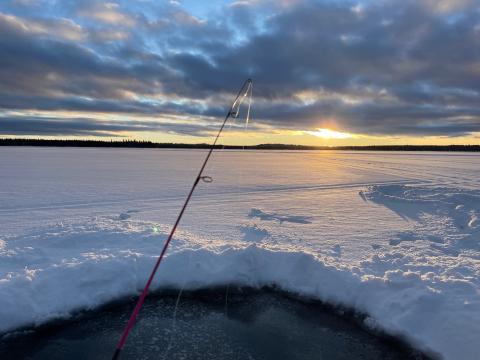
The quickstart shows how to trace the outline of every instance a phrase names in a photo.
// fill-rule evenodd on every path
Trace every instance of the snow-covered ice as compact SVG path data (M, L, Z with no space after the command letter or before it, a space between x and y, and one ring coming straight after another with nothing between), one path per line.
M155 281L154 287L183 287L193 289L229 284L252 286L274 285L288 291L356 309L368 315L367 324L404 338L419 348L447 359L477 359L480 333L480 156L476 154L332 152L272 152L224 151L215 153L207 173L214 178L214 183L200 186ZM141 289L205 153L197 150L1 148L0 153L0 323L0 333L67 315L79 309L91 308L137 292Z

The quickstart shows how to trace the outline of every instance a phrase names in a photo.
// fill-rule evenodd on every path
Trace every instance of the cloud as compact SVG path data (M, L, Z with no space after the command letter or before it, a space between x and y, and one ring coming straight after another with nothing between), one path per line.
M26 34L37 35L48 35L54 37L61 38L66 40L77 41L83 40L87 35L80 25L76 24L73 20L62 18L50 20L38 19L25 19L14 15L2 13L0 11L0 24L11 29L12 30Z
M255 104L252 114L257 122L274 128L309 131L330 126L342 131L366 134L423 136L427 135L462 136L480 131L480 63L479 10L475 2L466 0L360 2L357 7L348 2L314 1L237 1L201 19L190 11L186 5L150 2L119 1L115 3L88 0L76 2L64 1L49 19L36 14L8 13L7 8L0 15L0 108L12 110L38 109L52 112L62 110L116 114L200 117L199 129L222 116L237 88L248 76L254 79ZM57 123L44 123L47 128Z
M38 5L39 0L13 0L13 3L16 4L24 6L27 6Z
M475 5L475 0L424 0L424 4L429 8L434 11L440 13L449 13L467 10Z
M182 25L189 25L198 26L204 24L205 22L194 16L193 16L187 12L179 10L180 11L176 11L171 14L172 18L178 23Z
M126 26L131 27L135 25L135 19L130 15L123 11L118 3L110 2L105 2L88 2L83 6L79 7L78 14L80 16L87 17L108 24L112 24L122 26Z
M128 121L122 120L95 120L87 118L70 118L66 119L32 116L8 116L4 117L0 117L0 135L37 135L60 136L99 136L106 137L127 136L127 132L146 132L161 131L172 134L194 136L211 136L214 129L207 125L176 122L139 121L137 120Z

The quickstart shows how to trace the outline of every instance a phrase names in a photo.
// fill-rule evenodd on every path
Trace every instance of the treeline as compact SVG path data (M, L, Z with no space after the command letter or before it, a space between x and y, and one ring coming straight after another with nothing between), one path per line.
M209 144L188 144L166 143L157 143L149 141L129 140L114 141L94 140L67 140L57 139L53 140L47 139L19 139L16 138L12 139L0 139L0 146L33 146L56 147L93 147L116 148L201 148L208 148Z
M443 152L447 151L460 152L480 152L480 145L372 145L370 146L345 146L335 147L335 149L340 150L352 150L359 151L357 150L370 151L439 151Z
M205 143L195 144L169 143L157 143L149 141L129 140L114 141L94 140L57 140L35 139L6 138L0 140L0 146L33 146L56 147L88 147L111 148L149 148L194 149L206 149L211 146ZM229 145L217 145L216 148L235 149L266 150L340 150L363 151L446 151L469 152L480 152L480 145L383 145L361 146L339 146L335 147L280 144L260 144L258 145L245 146Z

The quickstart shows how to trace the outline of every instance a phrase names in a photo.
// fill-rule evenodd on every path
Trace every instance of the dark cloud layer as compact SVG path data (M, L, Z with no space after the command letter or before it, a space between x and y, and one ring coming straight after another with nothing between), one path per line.
M12 135L43 135L54 136L58 135L65 136L71 135L112 137L121 136L127 136L121 133L133 131L137 132L156 131L179 135L198 136L211 136L215 128L209 125L182 123L161 123L153 121L100 121L87 118L74 118L64 119L29 116L8 117L0 118L0 124L4 133Z
M255 79L255 117L257 122L278 128L307 130L333 125L345 131L378 135L461 136L480 131L480 9L477 2L390 0L355 5L349 2L309 1L275 2L268 1L239 2L212 13L211 17L199 20L180 5L124 1L117 4L89 1L57 2L47 17L37 8L16 5L8 2L0 6L0 110L54 110L157 115L160 123L163 115L203 116L213 118L221 116L229 98L247 76ZM22 121L0 119L0 133L23 134L27 131L38 134L54 133L57 124L59 134L114 134L130 125L103 124L83 118L63 123L28 118ZM186 133L199 134L200 123ZM176 132L159 126L156 130ZM127 130L138 131L133 125Z

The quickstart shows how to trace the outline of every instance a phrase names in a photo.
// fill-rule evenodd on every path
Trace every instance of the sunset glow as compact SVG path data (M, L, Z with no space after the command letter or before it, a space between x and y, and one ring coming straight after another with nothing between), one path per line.
M354 135L348 133L336 131L325 128L320 128L316 131L307 131L308 134L319 137L325 139L349 139L354 137Z

